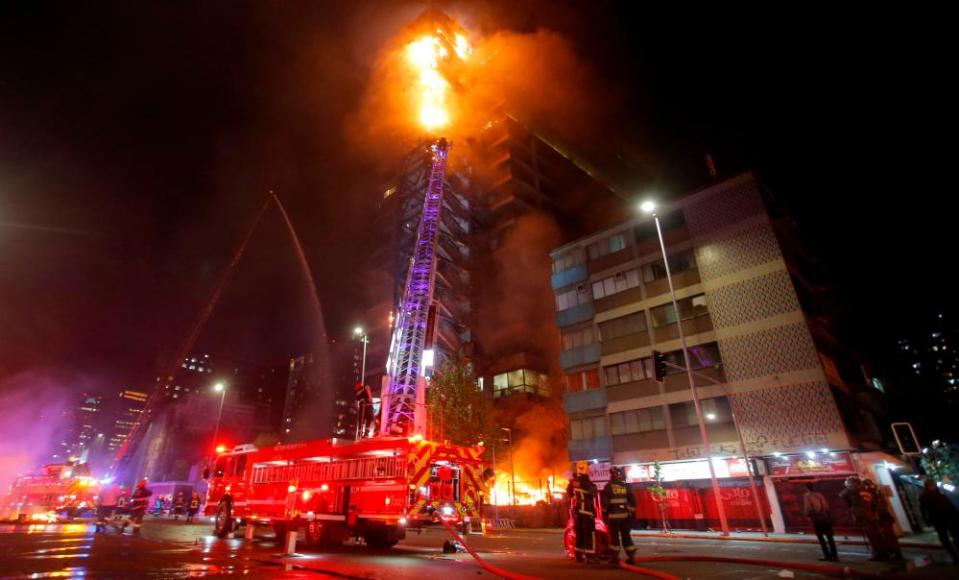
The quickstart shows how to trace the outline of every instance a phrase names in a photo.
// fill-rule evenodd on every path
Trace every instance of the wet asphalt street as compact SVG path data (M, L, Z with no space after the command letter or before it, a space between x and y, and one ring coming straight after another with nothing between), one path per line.
M211 526L207 523L190 525L167 520L147 519L141 538L112 531L96 533L93 525L82 523L22 526L0 525L0 578L184 578L214 576L243 576L251 578L366 578L392 580L422 580L497 577L481 569L467 553L443 554L439 547L448 536L439 528L413 534L391 550L373 551L361 545L348 544L335 551L310 551L301 547L296 556L284 557L270 529L258 527L254 540L235 539L221 540L210 536ZM563 557L559 533L506 530L482 536L470 536L468 540L486 562L511 572L546 578L621 578L640 575L609 566L584 567ZM668 538L637 538L641 555L677 556L690 555L714 555L817 563L817 545ZM855 571L913 578L959 578L959 569L945 565L942 551L907 550L908 558L928 557L937 562L909 573L878 563L868 562L865 547L840 545L840 558ZM781 567L695 562L658 562L647 566L683 578L781 578ZM820 578L819 574L795 571L794 578Z

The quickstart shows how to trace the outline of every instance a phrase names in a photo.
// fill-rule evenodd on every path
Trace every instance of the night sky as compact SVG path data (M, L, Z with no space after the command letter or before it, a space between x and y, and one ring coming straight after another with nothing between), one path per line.
M277 190L299 232L317 280L330 335L345 338L361 313L358 263L370 251L368 229L387 161L374 158L377 147L355 148L347 122L366 83L377 48L423 7L417 4L381 2L158 3L5 3L0 10L0 382L21 372L42 372L71 387L111 390L148 381L183 336L268 190ZM645 3L572 2L562 5L537 1L436 4L470 16L466 24L479 31L552 29L567 38L595 75L596 96L617 95L592 139L569 145L612 176L623 191L677 194L707 181L703 154L708 148L724 176L749 168L792 210L837 292L842 338L878 362L891 342L936 308L951 306L955 246L951 190L940 177L951 157L954 121L943 16L838 12L730 13L690 6L670 13L651 10ZM311 308L278 215L268 214L198 348L257 365L281 362L309 341L302 321Z

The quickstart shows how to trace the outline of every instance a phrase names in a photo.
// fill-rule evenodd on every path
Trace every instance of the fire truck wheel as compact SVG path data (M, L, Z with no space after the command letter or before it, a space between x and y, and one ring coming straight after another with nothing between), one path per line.
M375 549L384 549L393 547L398 543L398 539L396 538L386 530L368 531L363 536L368 547Z
M232 517L232 507L229 501L224 500L220 502L216 513L214 533L218 538L224 538L234 530L234 521Z

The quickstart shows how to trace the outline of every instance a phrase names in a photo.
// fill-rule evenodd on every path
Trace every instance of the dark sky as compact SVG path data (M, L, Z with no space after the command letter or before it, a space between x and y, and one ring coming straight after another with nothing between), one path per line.
M27 369L54 374L68 384L99 384L111 390L149 377L182 337L269 189L278 191L299 230L324 303L329 334L343 336L360 315L357 263L369 251L369 212L382 179L346 136L346 122L365 84L376 47L419 10L408 2L290 2L175 3L5 3L0 10L0 380ZM620 165L626 188L679 192L704 181L703 151L710 148L722 174L751 168L794 212L843 300L841 326L847 340L870 354L916 322L918 315L951 299L955 243L950 189L940 180L950 157L953 117L943 15L866 12L724 12L692 6L653 12L645 2L533 2L458 3L484 31L552 29L566 37L596 73L595 92L620 94L609 136L621 151L620 159L596 159L597 165ZM200 345L230 358L277 362L305 345L303 319L312 312L277 213L270 211ZM588 159L596 143L570 144Z

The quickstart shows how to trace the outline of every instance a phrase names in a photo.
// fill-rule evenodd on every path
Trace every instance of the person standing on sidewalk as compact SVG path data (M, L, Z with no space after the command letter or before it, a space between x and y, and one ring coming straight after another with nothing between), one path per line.
M860 478L856 476L850 476L845 483L846 488L840 494L849 507L857 523L862 530L871 550L871 560L875 561L885 559L882 550L882 537L879 530L878 521L873 494L862 487Z
M920 506L924 517L935 529L943 547L950 555L954 564L959 564L959 511L952 503L939 489L935 481L927 478L924 483L924 489L919 498Z
M605 518L610 534L610 546L614 551L617 565L621 546L626 554L626 559L629 564L634 564L634 555L636 548L630 535L636 503L635 497L630 490L621 467L612 467L610 474L611 480L603 489L601 501Z
M838 555L834 538L832 511L827 500L823 494L815 490L815 485L811 482L806 484L807 490L803 497L803 512L812 522L815 533L825 556L819 560L830 561L838 561Z

